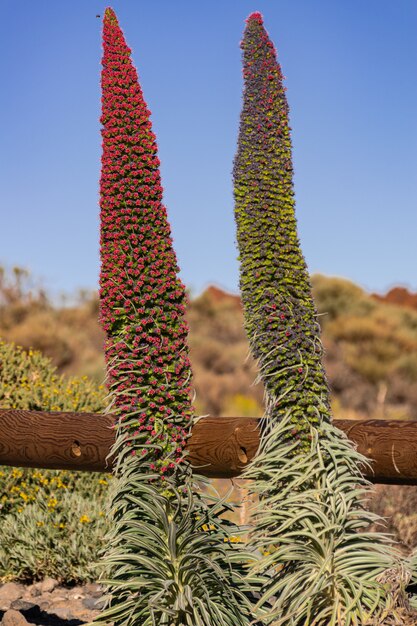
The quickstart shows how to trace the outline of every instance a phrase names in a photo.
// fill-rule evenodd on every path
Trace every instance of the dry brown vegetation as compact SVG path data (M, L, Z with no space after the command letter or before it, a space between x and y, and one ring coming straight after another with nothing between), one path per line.
M417 419L417 312L409 304L414 302L414 294L402 295L403 306L370 295L349 281L317 275L313 277L313 289L322 327L326 369L333 395L334 411L336 417L367 417ZM98 323L98 298L95 292L81 292L73 306L54 306L42 289L34 288L29 273L16 267L13 272L0 271L0 337L28 348L37 348L50 357L62 373L90 376L101 383L104 377L103 336ZM197 411L201 414L222 415L260 415L262 411L262 387L254 384L257 375L255 363L248 355L248 345L243 326L243 316L239 297L210 286L201 296L190 299L188 314Z

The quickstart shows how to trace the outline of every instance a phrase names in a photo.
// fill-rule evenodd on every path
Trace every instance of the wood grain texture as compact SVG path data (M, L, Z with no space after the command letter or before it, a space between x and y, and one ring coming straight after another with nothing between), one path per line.
M2 409L0 413L0 465L106 472L111 470L111 463L105 460L114 440L114 416L88 413L44 412ZM370 480L379 483L408 484L417 485L417 421L359 420L335 420L335 425L341 429L372 462L372 469L365 468L365 473ZM188 447L190 461L197 472L209 477L226 478L239 476L243 468L255 456L259 443L258 418L222 417L198 419L194 426Z
M114 417L99 414L59 412L45 412L22 410L0 410L0 464L24 467L35 467L49 469L66 469L92 471L107 471L105 459L114 440L114 432L112 428Z
M359 451L371 460L371 471L365 469L365 473L374 483L417 485L417 420L335 420L335 424L356 444Z
M194 425L188 447L189 454L188 458L197 472L209 477L218 478L227 478L239 476L242 469L255 456L259 443L258 418L220 417L214 418L206 417L198 420Z

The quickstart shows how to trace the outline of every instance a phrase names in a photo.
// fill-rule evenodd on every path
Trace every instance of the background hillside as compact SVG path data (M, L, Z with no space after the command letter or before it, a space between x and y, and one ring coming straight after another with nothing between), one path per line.
M397 287L384 296L371 295L347 280L316 275L312 278L315 299L322 327L326 369L333 394L334 412L336 417L376 417L417 419L417 295ZM60 305L53 305L45 292L34 284L27 271L16 267L11 273L0 269L0 337L25 347L39 349L57 365L59 372L91 377L101 383L104 377L103 336L98 324L98 298L96 293L80 292L72 306L66 305L64 298ZM188 314L197 411L202 414L221 415L262 415L262 387L254 384L257 374L255 365L248 355L248 345L243 327L243 319L240 298L210 286L201 296L190 299Z

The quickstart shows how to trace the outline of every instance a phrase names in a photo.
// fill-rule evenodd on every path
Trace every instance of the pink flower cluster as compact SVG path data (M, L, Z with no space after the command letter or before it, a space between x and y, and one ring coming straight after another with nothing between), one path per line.
M101 231L100 320L106 335L105 350L108 374L108 384L115 400L114 409L119 418L119 427L127 437L133 453L141 457L151 470L158 471L162 479L175 470L176 464L182 461L192 413L190 382L191 375L187 344L188 329L184 320L185 306L185 289L177 275L178 269L165 208L163 204L156 140L135 69L132 64L128 47L113 10L108 8L104 15L102 73L102 167L100 185Z
M250 21L254 21L258 22L258 24L262 25L263 23L263 17L261 13L259 12L254 12L246 19L246 23L248 23Z

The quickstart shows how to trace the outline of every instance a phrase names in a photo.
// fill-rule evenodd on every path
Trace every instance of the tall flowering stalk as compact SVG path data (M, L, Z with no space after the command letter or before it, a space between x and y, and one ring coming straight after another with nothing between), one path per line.
M246 472L252 489L260 497L249 542L262 555L252 571L267 575L257 607L266 624L293 626L352 625L381 623L394 602L388 585L382 583L397 564L397 557L384 536L367 530L376 518L364 509L363 502L369 488L358 467L367 461L357 453L342 433L332 425L328 387L322 363L322 345L306 264L299 246L294 208L293 173L288 108L282 74L273 44L264 28L261 14L255 13L248 18L242 44L243 54L244 94L237 155L234 164L235 210L241 267L240 282L245 314L245 325L265 389L266 410L259 453Z
M165 208L163 204L156 141L131 55L113 9L107 8L104 16L102 74L102 123L103 148L100 190L101 222L101 322L106 334L105 350L111 411L118 416L114 449L116 479L110 512L113 521L104 562L108 572L109 604L99 621L114 621L117 625L206 626L242 626L249 623L249 609L242 583L240 561L233 565L237 548L227 539L234 526L222 520L221 515L227 507L221 500L203 494L193 477L184 451L193 416L191 398L191 374L187 343L187 326L184 320L185 290L177 275L178 269Z

